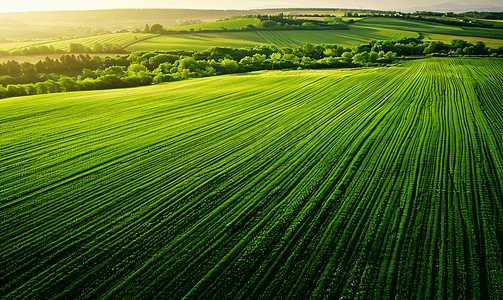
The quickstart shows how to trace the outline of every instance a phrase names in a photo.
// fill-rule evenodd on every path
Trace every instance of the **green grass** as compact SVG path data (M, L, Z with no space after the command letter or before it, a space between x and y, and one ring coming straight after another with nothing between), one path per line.
M164 35L160 36L133 44L126 48L130 52L144 50L152 51L159 50L190 50L199 51L214 47L223 47L227 46L239 48L242 47L251 47L263 45L267 45L279 47L295 47L310 43L316 44L320 43L333 44L346 47L352 47L373 40L387 40L398 39L406 37L419 37L417 33L403 31L371 28L364 28L356 26L348 30L290 31L267 31L245 32L198 33L175 35Z
M43 42L23 43L18 43L13 45L17 48L20 49L32 46L39 46L43 45L48 47L52 46L56 49L60 49L68 52L71 43L78 43L88 47L92 47L96 43L102 43L100 44L108 43L115 44L121 46L126 46L132 43L157 36L158 35L153 34L135 33L119 33L117 34L111 34L88 37L82 38L62 40L60 41L47 41ZM7 45L5 50L12 50L8 49Z
M129 298L202 299L274 299L343 298L380 299L498 299L503 293L503 102L503 61L496 59L427 59L408 62L397 67L315 71L264 72L207 78L138 88L31 96L0 100L0 221L0 299L122 299Z
M488 47L493 48L497 48L503 46L503 39L495 39L479 37L461 36L440 34L428 33L424 33L425 41L430 40L441 41L447 44L451 44L452 40L457 39L461 39L475 44L478 41L484 42Z
M355 26L361 26L377 28L390 29L420 32L450 34L463 32L463 28L458 26L448 25L425 21L411 20L400 19L390 18L366 18L357 22L356 22Z
M445 34L450 35L479 37L499 39L503 39L503 29L494 29L470 27L463 27L416 20L407 20L387 18L368 18L358 21L355 25L367 27L402 30L427 33Z
M248 25L254 25L255 27L259 27L261 23L259 19L255 18L243 18L245 19L226 20L214 22L205 23L201 24L188 25L172 27L165 27L166 30L177 30L175 31L195 29L195 31L202 30L222 30L222 26L228 29L239 29Z

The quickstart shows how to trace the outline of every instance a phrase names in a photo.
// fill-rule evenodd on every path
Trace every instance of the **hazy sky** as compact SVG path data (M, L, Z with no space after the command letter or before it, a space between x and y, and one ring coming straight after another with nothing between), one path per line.
M108 9L121 8L188 8L211 9L243 9L266 8L320 7L325 8L363 8L389 10L398 10L406 7L427 6L449 2L466 5L496 5L503 6L503 0L423 0L421 1L409 0L312 0L308 1L304 0L249 0L245 1L237 0L176 0L83 0L81 1L75 0L3 0L0 6L0 12L39 11L68 10Z

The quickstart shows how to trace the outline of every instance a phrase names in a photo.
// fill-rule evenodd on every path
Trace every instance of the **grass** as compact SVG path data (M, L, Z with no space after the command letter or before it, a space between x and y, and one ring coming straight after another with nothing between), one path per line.
M248 25L252 25L259 28L261 21L256 18L243 18L245 19L226 20L214 22L199 24L188 25L172 27L165 27L166 30L177 30L175 31L195 29L195 31L202 30L222 30L222 26L228 29L239 29Z
M387 29L402 30L402 32L415 32L423 34L426 40L435 40L444 42L450 44L453 39L462 39L470 42L483 41L488 47L497 48L503 45L503 29L495 29L468 27L462 27L450 25L427 22L428 21L406 20L387 18L366 18L355 23L355 26L361 26L362 32L366 29L386 30Z
M10 50L26 48L32 46L39 46L43 45L48 47L52 46L56 49L60 49L68 52L71 43L78 43L88 47L92 47L96 43L102 43L100 44L108 43L115 44L121 46L126 46L132 43L146 39L152 38L156 34L147 34L139 33L141 34L131 33L120 33L116 34L111 34L88 37L82 38L62 40L60 41L47 41L39 42L41 41L26 43L18 43L0 44L0 50Z
M138 88L32 96L0 100L0 173L0 281L0 298L109 299L139 298L194 299L352 298L371 299L497 299L503 292L502 256L503 208L503 103L503 61L496 59L459 59L417 59L395 67L316 71L276 71L205 78Z
M479 37L461 36L441 34L428 33L424 33L425 40L430 40L441 41L447 44L451 44L452 40L457 39L461 39L475 44L478 41L484 42L488 47L493 48L498 48L502 46L503 46L503 39L495 39Z
M377 28L390 29L410 31L419 32L438 33L445 34L450 34L463 32L463 28L456 26L436 23L425 21L412 20L408 20L392 18L366 18L355 23L356 26L361 26Z
M237 48L244 47L251 47L263 45L267 45L279 47L294 47L309 43L318 44L316 43L336 44L340 46L349 47L355 46L373 40L387 40L398 39L406 37L418 37L419 35L415 33L393 30L370 28L364 28L356 26L348 30L330 30L308 31L267 31L245 32L198 33L175 35L166 35L160 36L130 45L127 49L130 52L144 50L152 51L159 50L190 50L199 51L214 47L228 46Z
M503 39L503 29L494 29L470 27L463 27L416 20L410 20L387 18L367 18L357 22L355 25L378 28L402 30L427 33L445 34L459 36L467 36L488 38Z

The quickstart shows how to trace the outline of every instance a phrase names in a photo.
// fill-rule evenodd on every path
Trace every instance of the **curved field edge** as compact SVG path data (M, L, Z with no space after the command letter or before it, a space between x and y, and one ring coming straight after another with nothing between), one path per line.
M426 59L391 68L323 71L264 72L207 78L134 89L35 96L0 100L1 147L0 170L0 245L0 297L9 299L136 298L202 299L353 298L453 299L458 298L496 299L502 294L503 198L503 63L496 59Z

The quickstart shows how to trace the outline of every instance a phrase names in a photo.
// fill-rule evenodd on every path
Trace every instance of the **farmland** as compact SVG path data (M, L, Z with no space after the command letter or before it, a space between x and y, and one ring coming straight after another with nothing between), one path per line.
M503 292L503 102L503 63L500 59L434 58L406 62L395 67L316 71L267 71L207 78L129 89L41 95L0 100L0 221L0 298L13 299L135 298L198 299L260 299L354 298L361 299L497 299Z
M382 18L367 18L354 23L360 26L392 29L419 32L454 35L462 37L466 36L499 39L503 39L503 29L494 29L470 27L463 27L429 22L425 21L396 19L388 18L390 19Z
M391 29L352 26L351 30L277 31L226 32L207 33L199 32L184 34L171 34L167 35L124 33L103 35L76 39L57 41L0 44L0 50L14 51L33 46L51 46L57 49L68 51L71 43L78 43L90 48L96 43L109 43L125 47L129 52L139 51L178 50L201 51L213 47L231 47L235 48L260 46L265 45L281 47L295 47L310 43L320 43L335 44L345 47L352 47L373 40L388 40L419 36L418 33ZM254 19L231 20L231 21L254 20ZM220 22L208 24L216 24Z
M462 39L472 42L481 41L490 47L497 48L503 45L503 29L472 28L433 23L425 21L406 20L387 18L370 18L362 19L349 26L350 30L296 30L276 31L210 32L198 31L204 29L219 30L223 27L230 29L236 29L250 24L258 26L258 19L249 18L166 28L170 30L187 30L191 28L197 29L194 33L161 35L144 33L124 33L103 35L83 38L54 41L0 44L0 50L18 50L32 46L51 46L57 49L68 51L71 43L78 43L90 48L96 43L109 43L124 47L128 52L141 51L156 51L177 50L202 51L214 47L231 47L235 48L260 46L264 45L280 47L297 47L306 43L321 44L335 44L345 47L353 47L374 40L395 40L412 37L417 38L423 36L428 40L436 40L448 43L454 39Z
M423 33L425 41L441 41L447 44L451 44L454 39L460 39L465 40L474 44L478 41L484 42L488 47L493 48L497 48L503 46L503 39L485 38L481 37L461 36L441 34L431 33Z
M121 46L126 46L132 43L140 41L149 39L158 35L154 34L148 34L143 33L139 34L133 33L118 33L116 34L111 34L88 37L83 38L60 40L62 41L47 41L43 42L23 43L6 43L1 46L0 50L7 50L9 51L18 50L32 46L40 46L42 45L50 47L50 46L65 51L69 51L71 43L77 43L87 47L92 47L96 43L104 44L107 43L116 45Z
M363 28L354 26L347 30L280 31L229 32L207 33L197 33L173 35L163 35L135 43L125 48L129 51L140 51L144 50L148 51L165 50L182 50L201 51L213 47L223 47L227 46L236 48L266 45L280 47L295 47L304 45L306 43L318 43L335 44L345 47L352 47L373 40L386 40L399 39L409 37L419 37L419 34L412 32L396 30L390 30L375 28Z

